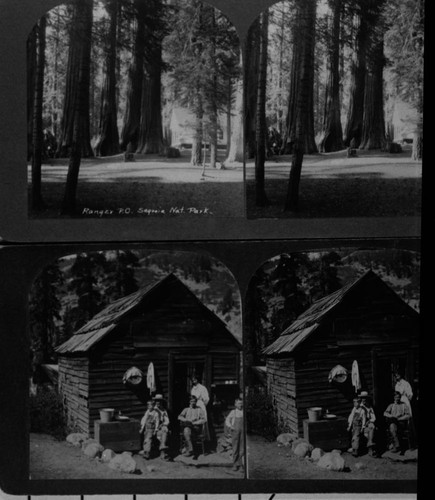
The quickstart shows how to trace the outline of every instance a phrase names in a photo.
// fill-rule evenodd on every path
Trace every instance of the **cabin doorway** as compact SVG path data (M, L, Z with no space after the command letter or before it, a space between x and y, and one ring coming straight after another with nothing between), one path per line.
M189 399L191 388L191 379L193 375L197 376L199 380L202 380L205 372L205 360L174 360L173 366L172 387L172 410L177 417L182 410L189 405Z
M373 402L377 419L377 425L379 433L378 444L385 446L387 442L379 442L384 441L387 434L385 419L383 414L389 404L393 402L393 398L395 382L394 375L398 370L407 377L407 356L397 356L399 357L377 358L374 363L374 398Z
M374 396L374 403L382 413L393 400L393 395L395 383L394 374L399 371L406 377L408 376L407 371L407 360L406 355L402 357L388 358L381 358L376 360L375 372L376 376L374 382L375 393Z

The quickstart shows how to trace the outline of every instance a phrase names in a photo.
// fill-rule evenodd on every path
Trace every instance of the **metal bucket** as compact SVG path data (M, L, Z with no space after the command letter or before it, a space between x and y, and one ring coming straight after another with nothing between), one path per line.
M106 408L100 410L100 419L102 423L104 423L111 422L113 419L115 411L113 408Z
M307 413L308 411L308 420L311 422L315 422L319 420L321 418L322 414L322 408L320 407L310 407L312 408L308 408Z

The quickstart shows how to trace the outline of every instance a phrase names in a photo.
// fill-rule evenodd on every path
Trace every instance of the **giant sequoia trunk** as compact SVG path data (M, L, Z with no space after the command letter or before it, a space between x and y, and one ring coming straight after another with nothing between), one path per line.
M35 81L37 61L37 35L38 25L35 25L27 40L27 160L30 160L32 156L33 128L33 109L34 103Z
M143 86L144 63L145 43L145 29L146 3L141 0L134 0L134 9L136 21L136 25L133 56L133 60L129 70L127 92L126 107L121 135L121 150L136 151L138 145L141 116L141 109Z
M243 130L244 126L243 105L243 78L239 78L236 82L234 91L235 95L234 115L231 120L231 134L229 139L230 143L230 147L226 161L230 163L233 162L244 162L244 135ZM231 102L229 102L230 110L231 108Z
M74 15L71 34L68 68L70 75L67 82L71 85L70 92L75 91L68 97L68 125L65 129L71 137L69 147L69 164L63 201L61 210L62 214L74 215L76 207L76 195L80 165L82 156L90 153L87 148L89 141L89 86L92 21L92 4L86 0L79 0L74 7Z
M78 148L78 154L82 157L92 157L93 153L90 141L90 122L89 113L90 91L91 44L92 34L93 10L92 3L86 0L78 0L72 7L73 14L71 23L65 95L58 152L58 156L65 157L71 155L75 157L76 153L72 154L72 150ZM80 129L79 138L75 132L77 123ZM74 144L77 139L81 142Z
M363 118L367 55L367 48L369 32L369 28L367 22L367 11L364 5L364 0L359 1L360 11L355 15L354 22L356 32L354 40L353 53L353 57L351 67L351 74L350 97L345 133L345 145L350 146L352 141L352 146L356 148L360 146L362 134Z
M322 138L320 144L319 148L321 152L329 152L338 151L344 148L343 136L340 112L340 73L339 69L340 59L340 50L341 12L342 0L330 0L330 5L332 12L332 31L330 37L328 49L328 80L326 89L325 108Z
M295 129L292 155L292 163L289 178L288 188L285 203L284 210L293 211L297 211L299 202L299 189L302 167L303 157L306 150L307 139L306 136L310 121L310 113L312 113L312 99L310 99L310 93L312 97L312 82L314 71L314 62L313 51L315 32L316 0L299 0L298 7L300 10L299 22L295 29L297 35L300 41L298 48L298 58L300 63L299 70L297 74L297 96L295 108Z
M204 119L203 101L199 90L197 90L197 93L194 111L195 122L194 125L194 132L192 144L191 159L190 163L194 166L198 166L202 164L203 130L203 117Z
M110 25L107 37L107 52L105 64L105 70L101 101L98 138L95 147L96 156L107 156L119 153L119 136L117 122L116 80L116 56L117 34L118 0L109 0L105 6L110 17Z
M316 13L316 2L300 0L296 1L296 10L293 33L293 51L291 67L291 82L289 96L288 112L286 122L286 131L283 140L283 152L291 153L296 140L302 140L304 152L309 154L317 152L317 147L315 142L314 123L314 64L310 64L309 70L304 79L304 84L307 88L301 89L301 72L308 68L301 68L310 57L314 63L315 38L315 32L314 28ZM306 100L303 137L296 139L297 133L296 129L300 126L297 121L297 113L299 96L302 91L304 93Z
M144 82L142 90L142 110L140 123L139 142L137 148L137 152L146 154L161 153L163 146L162 111L161 106L161 79L162 53L161 44L153 51L152 62L147 67L147 71L144 77Z
M360 149L384 149L386 144L384 111L383 84L383 70L384 64L383 41L381 33L377 32L373 34L373 45L370 52L371 57L368 66L366 76L364 103L364 109L361 142Z
M260 18L259 71L257 85L257 99L256 122L256 134L255 171L255 183L256 189L255 202L257 206L264 206L268 204L268 200L265 191L265 181L266 137L266 95L267 73L267 66L268 56L267 52L268 44L268 10L262 13Z
M32 123L32 195L32 208L37 210L41 208L43 204L41 189L41 168L43 156L43 123L42 119L43 103L44 72L45 58L46 18L43 16L39 21L36 28L36 53L37 53L34 83L34 91L32 111L33 112Z
M259 57L259 42L260 38L259 33L260 27L259 20L257 18L249 30L246 45L246 61L244 66L245 70L244 85L245 102L244 139L246 143L246 154L248 158L255 158L256 142L255 138L256 132L256 121L257 99L258 79Z

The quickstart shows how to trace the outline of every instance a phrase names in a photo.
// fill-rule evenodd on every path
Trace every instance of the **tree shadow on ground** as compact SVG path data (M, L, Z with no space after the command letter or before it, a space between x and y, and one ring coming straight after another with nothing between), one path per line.
M265 188L270 204L265 207L255 207L255 181L247 181L247 215L248 219L265 218L323 218L346 217L398 217L419 216L421 212L421 179L409 178L395 179L374 177L364 178L345 175L341 177L315 179L311 178L302 178L299 193L299 209L297 213L283 211L287 189L287 183L279 179L266 180Z

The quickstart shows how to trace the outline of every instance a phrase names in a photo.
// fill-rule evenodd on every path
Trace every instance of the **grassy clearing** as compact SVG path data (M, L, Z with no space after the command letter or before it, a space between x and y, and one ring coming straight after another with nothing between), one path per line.
M77 194L77 208L75 216L89 218L138 217L195 216L199 217L210 216L225 217L244 216L243 166L239 164L231 165L224 169L214 169L190 166L188 158L168 159L155 156L138 157L136 162L124 163L121 155L105 159L98 158L83 160L80 171ZM64 191L68 161L55 159L43 166L42 183L42 195L46 208L37 212L30 211L30 218L55 218L59 216ZM29 206L31 206L30 192L31 182L29 170Z

